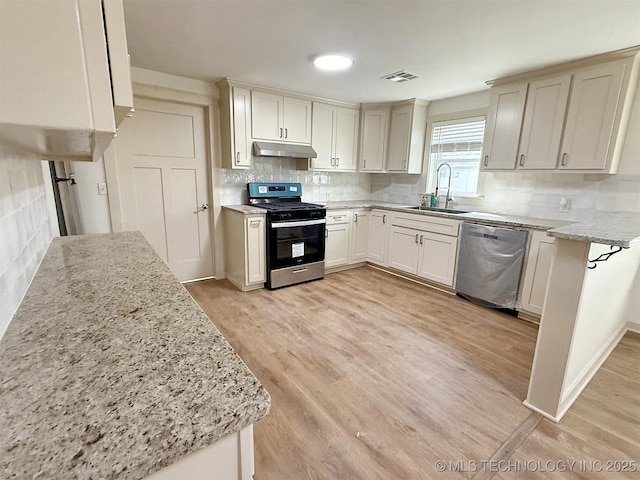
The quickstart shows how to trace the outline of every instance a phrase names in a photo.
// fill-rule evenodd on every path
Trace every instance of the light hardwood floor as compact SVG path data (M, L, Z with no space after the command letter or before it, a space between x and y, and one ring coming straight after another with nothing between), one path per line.
M343 479L390 479L465 478L472 472L437 471L436 460L469 462L487 460L532 413L520 403L525 398L538 327L505 314L482 308L456 297L364 266L326 276L323 280L272 291L239 292L229 282L211 280L187 285L188 290L273 397L271 413L255 425L256 480ZM620 346L593 382L597 387L592 406L575 405L578 432L573 447L602 434L584 421L599 412L599 404L610 405L602 422L616 426L613 416L619 411L630 423L616 439L613 452L638 460L638 338L624 339L629 349L616 364ZM544 420L516 451L518 458L534 458L540 451L549 459L555 443L576 453L563 442L564 427ZM606 437L596 445L606 448ZM566 417L570 426L572 411Z

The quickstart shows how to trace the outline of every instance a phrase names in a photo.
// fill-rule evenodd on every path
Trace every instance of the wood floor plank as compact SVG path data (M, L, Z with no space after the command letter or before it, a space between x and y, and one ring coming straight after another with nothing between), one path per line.
M537 333L536 325L473 304L462 299L367 267L334 273L322 280L271 291L240 292L227 281L201 281L186 287L273 397L271 413L255 425L256 480L344 479L465 479L467 473L435 469L435 461L479 461L489 458L531 413L521 403L526 394ZM601 389L633 388L634 382L622 375L620 380L602 379ZM632 420L637 397L622 406L606 410L605 417L621 413ZM617 432L616 440L625 444L617 449L625 453L634 433L632 427ZM583 429L571 434L577 443L588 441L588 435L608 435L607 431ZM615 371L632 365L625 357L606 364ZM592 393L592 402L601 403L608 398L601 393ZM633 351L635 343L624 342L623 348ZM540 438L551 434L543 430Z

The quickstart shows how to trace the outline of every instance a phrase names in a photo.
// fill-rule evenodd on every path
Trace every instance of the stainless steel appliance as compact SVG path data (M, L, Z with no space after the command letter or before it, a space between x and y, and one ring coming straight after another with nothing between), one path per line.
M497 308L515 309L516 305L528 234L528 230L469 223L465 222L462 226L456 282L455 288L457 293L466 298L486 306Z
M247 183L249 204L266 209L266 224L267 228L266 241L266 256L267 276L266 287L272 289L317 279L323 278L325 270L324 258L325 254L325 236L326 210L322 205L301 202L302 188L301 183Z

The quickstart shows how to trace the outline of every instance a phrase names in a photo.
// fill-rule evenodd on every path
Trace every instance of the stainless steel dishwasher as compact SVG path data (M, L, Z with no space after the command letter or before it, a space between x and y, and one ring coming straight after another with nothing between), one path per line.
M516 305L521 273L526 250L528 231L520 229L469 223L465 222L462 227L455 290L460 295L482 305L495 308L515 309Z

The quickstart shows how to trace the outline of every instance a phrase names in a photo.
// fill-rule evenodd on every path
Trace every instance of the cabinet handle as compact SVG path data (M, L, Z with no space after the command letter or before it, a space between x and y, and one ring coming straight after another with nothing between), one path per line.
M250 222L250 227L259 226L261 221L260 219L255 219L257 220L251 220Z
M283 128L278 129L280 130L280 133L279 137L282 138L283 136Z
M420 245L423 245L423 235L420 235Z
M363 168L366 169L366 159L363 159Z
M383 217L383 222L381 223L386 224L386 214L384 214Z
M285 128L284 130L285 134L284 138L287 139L288 137L288 128Z
M358 219L358 215L354 213L354 223L357 223Z
M236 164L240 164L240 153L239 150L236 154Z
M331 158L331 166L335 166L335 158Z
M568 154L567 153L563 153L562 155L562 159L561 164L562 166L566 166L567 164L567 158Z
M328 235L329 233L327 228L325 228L325 238L328 238Z
M487 165L488 167L489 155L485 155L483 164L486 168Z
M415 237L415 244L419 244L418 243L419 234L416 234Z
M524 166L525 160L525 155L523 154L520 155L520 160L519 164L520 166Z
M339 160L340 160L337 156L336 158L336 167L339 167Z

